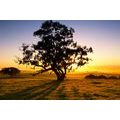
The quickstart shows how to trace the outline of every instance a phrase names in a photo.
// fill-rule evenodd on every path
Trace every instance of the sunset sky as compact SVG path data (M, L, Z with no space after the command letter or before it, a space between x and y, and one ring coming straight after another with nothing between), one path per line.
M61 19L59 22L64 24L75 29L74 40L75 40L81 45L85 45L89 47L91 46L92 47L94 51L92 55L90 55L92 61L90 61L88 65L86 65L77 71L86 71L84 72L91 71L111 72L120 72L120 21L99 21L81 20L77 21L65 20L61 21ZM30 21L11 21L7 20L9 21L0 21L0 68L11 66L18 67L21 69L25 69L26 67L21 66L17 65L14 61L15 60L15 56L20 56L21 54L22 53L19 51L19 47L23 44L21 43L26 43L30 44L34 42L35 44L38 40L34 37L33 36L33 32L39 29L43 21L34 20Z

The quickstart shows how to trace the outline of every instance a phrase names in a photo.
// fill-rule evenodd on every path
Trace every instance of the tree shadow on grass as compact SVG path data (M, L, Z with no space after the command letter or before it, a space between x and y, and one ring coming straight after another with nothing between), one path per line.
M113 88L115 89L111 88L107 88L107 89L102 92L104 92L110 94L112 94L110 95L114 97L112 99L116 98L120 99L120 89L117 89Z
M57 92L59 99L60 100L67 100L67 96L65 95L64 90L65 86L62 86Z
M41 85L40 83L40 85L27 88L19 92L14 93L6 94L2 96L0 96L0 99L3 100L35 100L33 99L38 100L36 99L41 100L46 100L48 95L53 91L56 90L59 85L60 85L61 81L51 81L46 83L45 83Z

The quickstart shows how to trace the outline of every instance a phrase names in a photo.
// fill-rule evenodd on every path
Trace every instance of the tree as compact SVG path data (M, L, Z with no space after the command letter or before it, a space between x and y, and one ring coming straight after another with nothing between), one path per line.
M31 46L24 44L22 45L21 49L23 53L23 58L20 59L20 57L18 60L20 64L24 64L33 65L36 67L40 67L40 70L36 73L41 73L46 72L51 70L52 71L56 74L57 78L57 80L63 80L65 77L66 73L72 70L74 64L75 65L76 63L77 67L79 67L84 65L90 60L87 56L89 52L90 53L92 52L92 48L87 48L86 46L82 47L77 44L77 42L74 42L73 37L73 33L75 32L73 28L69 28L66 26L58 22L50 21L45 21L42 25L40 29L34 32L33 35L38 37L40 40L36 43L38 44L32 44Z
M2 74L6 74L12 76L13 76L20 73L20 70L16 68L12 67L7 67L9 68L3 68L1 71Z

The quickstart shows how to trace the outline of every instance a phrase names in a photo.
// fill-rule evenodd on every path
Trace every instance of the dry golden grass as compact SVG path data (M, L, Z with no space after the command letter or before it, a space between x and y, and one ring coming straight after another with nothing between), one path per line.
M31 76L31 74L26 74L27 73L11 78L7 76L0 76L0 99L15 100L42 100L67 100L118 100L116 99L120 100L120 79L84 79L84 78L86 74L69 74L64 81L60 82L55 80L55 75L49 74L44 74L37 76Z

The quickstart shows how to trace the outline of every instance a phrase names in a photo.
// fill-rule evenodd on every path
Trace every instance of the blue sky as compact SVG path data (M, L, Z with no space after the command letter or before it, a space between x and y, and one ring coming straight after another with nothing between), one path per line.
M92 46L94 50L94 54L89 57L92 57L93 61L90 62L89 66L120 66L120 53L119 55L120 47L120 21L110 21L106 20L101 21L97 20L89 21L91 20L65 20L61 21L61 19L59 22L64 24L68 26L69 27L73 27L75 30L74 38L79 44L83 45ZM23 44L21 43L27 43L29 44L37 41L35 37L33 37L33 32L39 29L41 25L44 20L39 20L41 21L35 20L25 20L21 21L17 20L18 21L8 20L1 20L0 23L0 56L0 68L3 67L12 66L16 66L16 64L14 61L15 56L20 55L19 47Z

